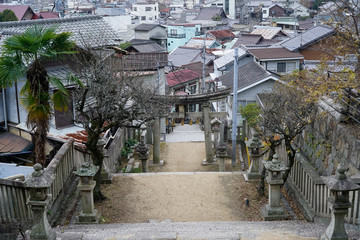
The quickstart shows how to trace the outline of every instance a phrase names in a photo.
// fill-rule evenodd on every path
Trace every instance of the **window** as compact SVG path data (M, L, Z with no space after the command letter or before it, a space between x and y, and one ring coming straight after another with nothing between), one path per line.
M133 11L137 11L137 7L133 7Z
M190 94L195 94L196 92L196 84L194 85L189 86Z
M286 71L286 63L277 63L277 72L280 73L285 73Z
M276 62L267 62L266 67L267 70L275 72L277 71L277 66Z
M155 20L157 19L157 16L154 16Z
M168 46L170 46L170 43L168 43Z
M146 16L141 16L141 20L146 20Z
M152 11L152 7L145 7L145 11Z
M149 20L152 20L152 17L149 17Z
M195 112L196 110L196 104L192 104L188 105L189 110L188 108L189 112Z
M263 10L263 14L267 14L267 10Z
M291 72L295 70L296 70L296 62L287 62L287 72Z
M176 36L177 34L177 30L175 29L171 29L170 31L170 35Z
M154 7L154 11L156 11L156 7Z

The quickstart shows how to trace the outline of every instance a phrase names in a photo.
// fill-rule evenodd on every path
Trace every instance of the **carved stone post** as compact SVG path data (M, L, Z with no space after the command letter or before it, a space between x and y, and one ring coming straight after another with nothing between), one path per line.
M359 189L360 187L345 175L346 168L338 164L336 175L331 176L322 178L330 190L331 196L328 200L330 204L331 214L331 220L329 225L325 232L321 237L321 240L348 240L348 236L345 229L344 222L344 218L348 211L351 206L349 199L349 191L353 191Z
M27 202L31 209L33 214L33 220L34 224L31 230L30 239L35 240L56 240L56 233L52 230L48 221L46 213L46 209L52 195L47 194L47 190L55 177L44 172L40 164L34 164L34 170L35 170L29 178L25 182L26 188L30 189L30 195Z
M204 123L204 132L205 138L206 156L206 160L203 161L203 164L209 164L213 163L212 145L211 136L210 109L209 103L204 103L202 107Z
M219 145L219 137L221 121L216 118L215 117L212 121L211 119L211 127L214 133L214 148L217 149Z
M262 142L259 140L258 135L256 132L251 140L246 141L246 145L249 149L250 147L251 164L249 168L248 172L245 176L246 180L249 181L257 181L261 179L261 175L259 172L259 160L261 155L260 150L263 146Z
M147 162L149 154L148 153L148 147L142 142L137 146L136 150L139 155L139 159L141 160L142 164L142 172L144 173L148 172L148 162Z
M96 209L94 209L93 190L96 184L96 182L92 180L99 168L99 167L89 163L85 163L74 173L81 178L78 187L79 191L80 190L82 209L80 214L78 218L78 223L99 223L100 216L100 212Z
M284 210L280 204L281 191L281 187L284 181L282 177L284 172L289 169L289 168L282 164L278 159L278 155L276 153L273 157L272 161L264 161L264 167L268 170L269 174L267 180L269 184L269 204L266 204L265 207L261 208L261 214L264 220L266 221L283 220L287 219L287 215Z
M216 154L219 159L219 172L225 172L225 160L228 155L227 154L227 145L224 143L222 143L218 146Z

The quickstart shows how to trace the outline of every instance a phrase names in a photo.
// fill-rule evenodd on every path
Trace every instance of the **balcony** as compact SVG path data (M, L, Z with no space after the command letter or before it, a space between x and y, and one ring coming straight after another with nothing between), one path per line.
M166 37L171 38L185 38L186 36L186 34L168 34L168 36Z

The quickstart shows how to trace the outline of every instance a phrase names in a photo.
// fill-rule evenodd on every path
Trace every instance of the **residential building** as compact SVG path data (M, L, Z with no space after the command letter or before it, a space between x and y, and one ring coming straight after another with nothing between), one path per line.
M292 52L284 48L261 48L257 49L247 49L255 57L255 61L265 68L264 69L275 73L280 74L290 73L295 70L300 70L301 64L304 60L304 56L297 52Z
M158 19L160 15L158 4L157 2L137 2L132 5L132 9L131 14L133 18L137 20L140 24L143 23L152 23Z
M265 20L271 17L279 17L286 16L286 12L284 8L277 4L274 4L268 7L263 7L262 10L262 16L263 20Z
M167 36L166 27L163 26L158 24L149 24L143 23L134 28L135 34L135 39L147 40L151 40L157 43L162 47L166 49L167 44Z
M292 4L288 7L293 10L291 15L295 17L308 17L310 16L310 12L309 8L308 8L303 5L299 3L296 3L296 2Z
M200 36L201 26L200 24L191 24L187 23L185 24L172 24L167 26L167 50L170 52L174 50L176 48L180 46L184 46L186 42L188 42L191 38L195 37Z
M19 21L26 20L32 20L36 15L35 13L29 5L2 5L1 3L0 8L0 12L2 12L7 9L8 9L14 12L15 14L15 15Z
M217 21L222 21L226 19L227 19L226 13L225 12L223 8L219 7L200 7L200 10L198 16L193 20L198 20Z
M256 103L258 94L267 92L271 92L274 84L278 79L278 77L266 70L256 62L251 61L243 65L239 66L238 70L239 74L238 73L237 104L237 110L241 106L245 106L250 103ZM227 88L232 88L234 80L234 73L235 72L231 71L219 77L215 80L220 86L224 86ZM230 96L226 102L226 111L230 119L232 119L232 96ZM237 115L237 126L241 125L243 119L238 110Z
M332 36L336 33L334 28L326 25L317 25L302 33L298 35L287 40L282 41L277 45L285 48L290 51L294 52L298 52L303 55L305 60L320 60L325 57L332 59L335 57L330 56L328 51L323 51L321 45L327 48L331 48L331 43L326 42L328 38Z
M124 50L129 52L148 53L155 53L166 52L166 49L165 49L155 42L154 42L150 40L143 40L133 39L128 42L132 44Z

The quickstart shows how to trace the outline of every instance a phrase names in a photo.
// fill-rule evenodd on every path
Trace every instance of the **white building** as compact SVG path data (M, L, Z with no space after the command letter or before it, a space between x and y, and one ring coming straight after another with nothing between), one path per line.
M137 2L132 5L132 8L131 15L133 19L138 19L140 24L143 23L153 23L153 22L158 20L160 14L158 4L157 2Z

